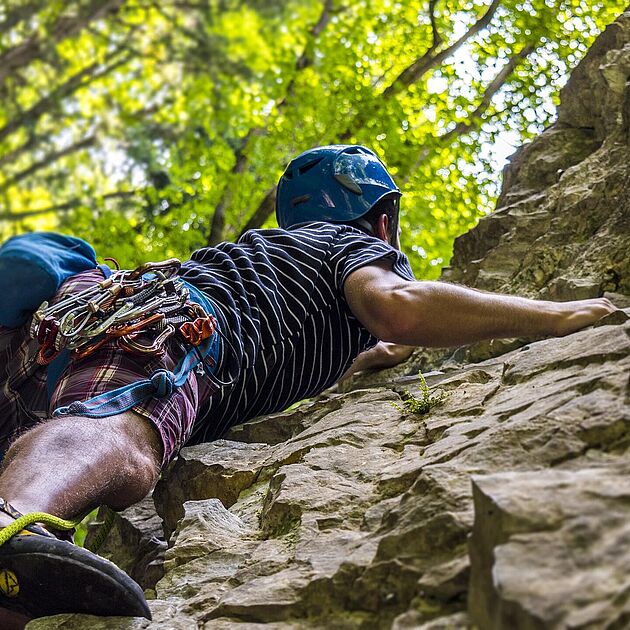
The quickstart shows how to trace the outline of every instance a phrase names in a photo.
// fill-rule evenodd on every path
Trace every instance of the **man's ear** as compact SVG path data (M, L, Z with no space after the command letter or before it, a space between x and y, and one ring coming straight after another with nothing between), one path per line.
M378 218L376 226L376 231L375 236L386 243L390 243L389 234L389 217L385 214L381 214Z

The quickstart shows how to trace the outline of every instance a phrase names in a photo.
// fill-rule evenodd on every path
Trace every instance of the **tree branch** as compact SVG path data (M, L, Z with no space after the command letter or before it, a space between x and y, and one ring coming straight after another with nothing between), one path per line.
M240 143L235 153L235 162L228 177L228 183L224 190L222 195L217 204L213 215L210 235L208 241L209 245L214 245L222 241L225 224L225 213L233 197L233 190L230 184L232 178L245 170L248 164L246 149L253 140L263 135L267 132L266 126L260 126L249 130ZM293 96L296 79L300 72L311 65L313 61L310 47L324 29L329 22L333 5L333 0L325 0L319 18L309 31L307 41L301 54L296 61L294 74L288 84L284 95L276 104L275 108L276 114L281 112L286 106L289 99ZM256 217L261 210L260 206L254 214ZM266 117L267 121L271 114Z
M436 18L435 14L436 6L439 0L430 0L429 5L429 11L432 30L432 42L431 46L430 51L435 50L443 41L439 33L436 22Z
M442 38L437 27L435 12L437 4L440 0L429 0L429 14L432 32L432 42L430 47L423 53L422 58L429 57L434 50L443 42ZM394 59L383 73L372 81L372 89L374 89L383 83L396 63ZM341 137L349 137L351 133L347 132Z
M32 164L27 168L15 174L0 185L0 191L5 190L10 186L14 185L41 169L46 167L58 160L64 157L93 145L96 139L93 135L81 140L63 149L56 151L50 153L40 160Z
M34 134L30 134L27 141L0 157L0 167L7 163L14 162L17 157L23 153L29 150L42 141L46 140L46 138L42 136L38 136Z
M481 101L474 111L470 113L466 119L457 123L455 127L440 138L445 142L449 142L454 138L467 132L475 126L489 107L493 98L502 87L519 63L530 55L535 49L535 45L529 44L519 52L512 56L486 88Z
M0 221L7 221L14 222L34 216L38 216L55 212L67 212L83 205L88 205L84 199L77 198L67 202L39 209L29 210L7 211L0 213ZM135 196L139 191L120 191L106 194L99 197L100 201L105 201L118 198L129 198Z
M276 194L277 188L275 186L268 191L256 210L240 233L239 238L246 232L251 229L259 229L274 211L275 210Z
M0 34L5 34L25 19L31 16L39 9L40 9L43 2L27 2L21 6L17 7L6 15L5 19L0 24Z
M523 48L520 52L513 55L488 85L484 91L482 98L478 106L470 113L466 119L458 122L452 130L435 139L442 146L451 143L454 139L463 134L467 133L477 126L482 119L483 114L488 110L493 98L505 83L520 62L529 56L535 49L535 44L529 44ZM421 163L429 156L429 150L425 147L423 147L413 165L401 179L403 187L408 182L412 174L419 168Z
M440 65L444 60L452 55L466 42L488 26L500 4L501 0L492 0L492 2L483 16L470 27L466 33L451 45L434 55L432 55L434 48L431 48L418 58L400 73L396 79L384 90L383 96L387 98L396 94L417 81L428 71ZM432 12L432 25L434 17Z
M51 27L48 41L43 41L36 35L31 36L25 41L3 52L0 56L0 86L15 71L19 68L29 64L35 59L42 57L51 44L55 44L77 33L91 21L100 17L105 13L117 9L125 0L92 0L84 11L72 17L61 15Z
M5 124L0 130L0 141L24 125L32 125L57 101L93 81L103 77L128 60L130 56L123 56L122 58L99 71L93 72L102 64L94 63L84 68L72 76L46 96L41 99L33 106ZM84 80L87 76L88 80Z

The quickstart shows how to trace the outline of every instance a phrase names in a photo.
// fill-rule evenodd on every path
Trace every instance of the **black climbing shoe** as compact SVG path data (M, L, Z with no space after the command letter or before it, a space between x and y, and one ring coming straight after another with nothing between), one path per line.
M82 613L103 616L141 616L151 620L151 614L141 588L125 573L111 562L69 542L42 535L24 532L14 536L0 546L0 606L35 618L64 613Z

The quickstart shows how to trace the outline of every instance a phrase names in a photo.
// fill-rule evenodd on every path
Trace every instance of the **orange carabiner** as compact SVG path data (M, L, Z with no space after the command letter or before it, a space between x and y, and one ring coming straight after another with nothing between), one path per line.
M110 330L111 335L115 337L120 337L140 332L142 330L158 323L162 321L165 317L164 313L155 313L145 319L130 324L111 329Z
M100 348L109 341L110 341L111 337L110 335L106 335L106 336L91 344L86 346L83 346L74 350L72 355L74 359L81 359L86 357L90 355Z
M45 366L50 364L61 352L54 348L54 343L48 343L41 346L38 351L36 358L36 362L40 365Z
M209 338L216 330L216 319L211 316L203 318L198 318L191 322L185 322L178 328L181 334L187 342L195 346L199 345L205 340Z
M175 327L169 323L160 334L149 344L144 344L136 341L135 337L139 335L139 332L129 334L129 335L119 337L117 342L119 347L124 350L131 353L154 355L161 356L164 352L164 345L166 341L175 331Z

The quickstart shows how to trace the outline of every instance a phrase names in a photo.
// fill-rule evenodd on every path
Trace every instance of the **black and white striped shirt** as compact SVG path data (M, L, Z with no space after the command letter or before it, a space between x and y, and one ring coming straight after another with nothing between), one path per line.
M196 251L182 267L181 276L205 292L215 305L222 330L227 335L219 378L236 377L234 383L217 391L203 405L189 444L207 441L220 437L229 427L260 415L282 410L294 402L316 395L336 382L359 353L375 345L377 341L352 314L344 297L343 286L349 274L380 259L393 260L393 271L407 281L414 278L406 256L379 240L349 226L318 222L305 224L286 230L277 229L248 231L237 243L226 243Z

